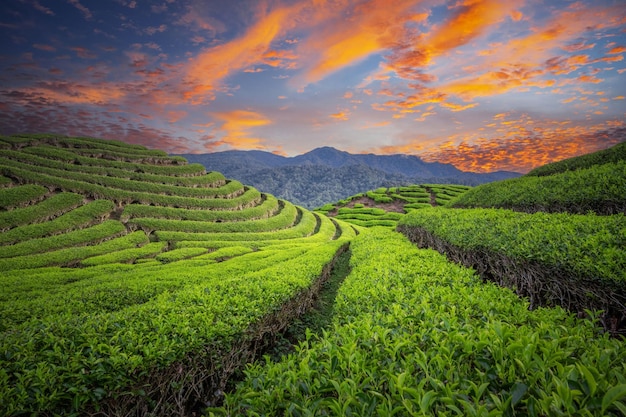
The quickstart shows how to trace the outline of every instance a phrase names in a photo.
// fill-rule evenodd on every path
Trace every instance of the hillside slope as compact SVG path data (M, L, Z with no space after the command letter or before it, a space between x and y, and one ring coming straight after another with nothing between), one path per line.
M595 166L610 163L617 163L626 159L626 142L623 142L607 149L563 160L545 165L534 169L527 174L529 176L542 176L549 175L582 169L586 169Z
M619 416L625 411L626 343L599 328L600 312L584 311L592 320L582 320L558 307L535 309L535 304L491 283L490 257L466 268L454 265L432 250L421 250L389 227L365 228L313 212L163 152L115 141L45 135L0 137L0 363L0 415L138 415L171 416L212 415L435 415L568 415ZM585 280L564 280L561 271L594 272L592 285L576 293L589 298L589 290L616 288L623 276L623 216L602 216L541 213L518 223L510 210L423 208L431 203L446 205L452 194L466 191L466 187L428 185L370 191L363 196L384 204L399 196L415 207L409 214L395 213L412 232L432 226L428 233L463 250L461 243L478 242L479 255L507 248L506 255L523 254L525 284L541 271L552 279L551 295ZM323 297L323 324L298 319ZM518 259L493 258L503 281ZM290 353L281 357L264 355L287 342Z
M447 205L451 199L467 191L470 187L459 185L422 184L402 187L379 188L354 195L342 200L319 207L315 211L343 221L365 227L382 226L395 228L404 214L409 212L427 207Z
M310 306L328 275L332 263L359 228L321 216L214 172L207 173L203 167L158 151L114 141L40 135L0 137L0 284L0 415L39 413L43 415L128 414L187 415L202 402L209 401L223 388L231 374L249 361L261 341L280 331Z
M528 303L508 290L482 282L471 269L453 265L435 251L418 249L401 235L388 230L376 228L356 237L352 244L352 270L339 290L332 327L319 336L312 335L299 345L294 353L278 361L263 361L248 367L243 381L227 396L223 407L210 409L212 416L266 415L341 416L433 416L437 415L482 416L621 416L626 408L624 402L626 363L626 343L599 334L590 321L581 321L559 309L528 310Z
M555 212L566 212L583 214L589 212L605 215L620 213L626 214L626 144L620 144L606 150L570 159L541 167L521 177L482 185L474 188L451 203L452 207L463 208L478 207L507 208L519 211L532 212L540 211Z

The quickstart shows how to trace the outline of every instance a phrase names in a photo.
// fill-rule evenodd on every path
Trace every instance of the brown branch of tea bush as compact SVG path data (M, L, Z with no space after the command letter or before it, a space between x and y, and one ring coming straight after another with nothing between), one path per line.
M513 289L519 296L528 298L531 310L541 306L551 307L557 305L582 317L588 316L587 310L602 310L599 323L612 335L626 334L626 285L622 283L609 282L591 277L576 276L569 272L556 267L542 264L538 262L511 258L503 254L486 249L466 250L451 244L420 227L399 226L397 230L405 235L420 248L430 248L446 255L449 260L475 270L483 280L493 282L501 286Z

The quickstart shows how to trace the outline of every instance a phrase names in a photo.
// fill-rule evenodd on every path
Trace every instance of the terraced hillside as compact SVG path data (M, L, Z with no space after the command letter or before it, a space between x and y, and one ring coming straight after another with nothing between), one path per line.
M222 390L230 374L249 360L267 335L277 332L312 303L336 256L357 232L357 228L309 211L246 186L177 157L120 142L44 135L0 138L0 280L3 290L0 296L0 415L40 412L44 415L101 412L107 414L132 413L185 414Z
M446 209L426 210L411 214L402 219L399 229L421 247L435 248L455 261L477 269L484 278L515 289L519 295L530 298L532 307L559 305L585 317L587 310L600 310L603 327L615 334L626 332L626 144L620 144L606 150L546 165L519 178L480 185L451 200Z
M404 214L414 210L434 206L445 206L454 198L470 189L468 186L443 184L425 184L400 187L380 188L352 196L333 204L327 204L314 211L361 226L367 227L378 226L395 227Z
M621 336L626 228L623 214L609 216L542 213L527 214L501 209L452 209L447 202L464 189L432 185L373 191L345 203L352 210L368 209L370 217L389 215L391 205L402 202L395 219L332 218L302 208L161 152L114 141L44 136L0 137L0 368L0 415L215 416L263 415L313 416L512 415L545 416L618 416L626 414L626 340ZM263 355L299 325L305 334L282 356ZM310 309L325 304L323 325L308 326L294 320ZM466 261L472 268L456 265L434 250L417 248L415 244L439 249L460 264ZM578 307L589 300L590 309L609 307L608 313ZM341 281L334 281L338 269L346 272ZM491 282L515 286L517 293ZM334 294L323 290L333 284Z

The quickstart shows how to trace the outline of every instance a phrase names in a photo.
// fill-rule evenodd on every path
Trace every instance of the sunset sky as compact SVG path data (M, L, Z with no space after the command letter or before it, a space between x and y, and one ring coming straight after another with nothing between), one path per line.
M607 148L626 139L626 1L456 0L451 1L387 0L160 0L4 0L0 6L0 134L48 132L122 140L173 153L203 153L234 149L257 149L292 156L326 145L354 153L413 154L430 161L448 162L466 171L510 170L522 172L551 161Z

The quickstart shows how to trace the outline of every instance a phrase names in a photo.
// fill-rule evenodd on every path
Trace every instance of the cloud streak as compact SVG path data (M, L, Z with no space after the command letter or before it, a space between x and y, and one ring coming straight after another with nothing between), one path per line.
M245 110L235 110L227 112L217 113L213 116L223 122L218 130L222 133L221 139L212 140L205 145L206 150L216 150L222 147L237 149L266 149L266 140L255 136L251 131L255 128L268 125L273 122L261 114L256 112Z
M298 10L298 6L282 7L265 14L243 35L227 43L214 47L206 49L189 62L185 79L185 84L189 86L183 93L185 99L195 103L200 103L214 98L214 92L223 81L231 74L244 70L257 63L269 58L270 46L276 37L282 33L283 27L293 12Z
M81 12L86 20L91 20L93 16L91 11L86 7L79 2L79 0L68 0L68 2Z

